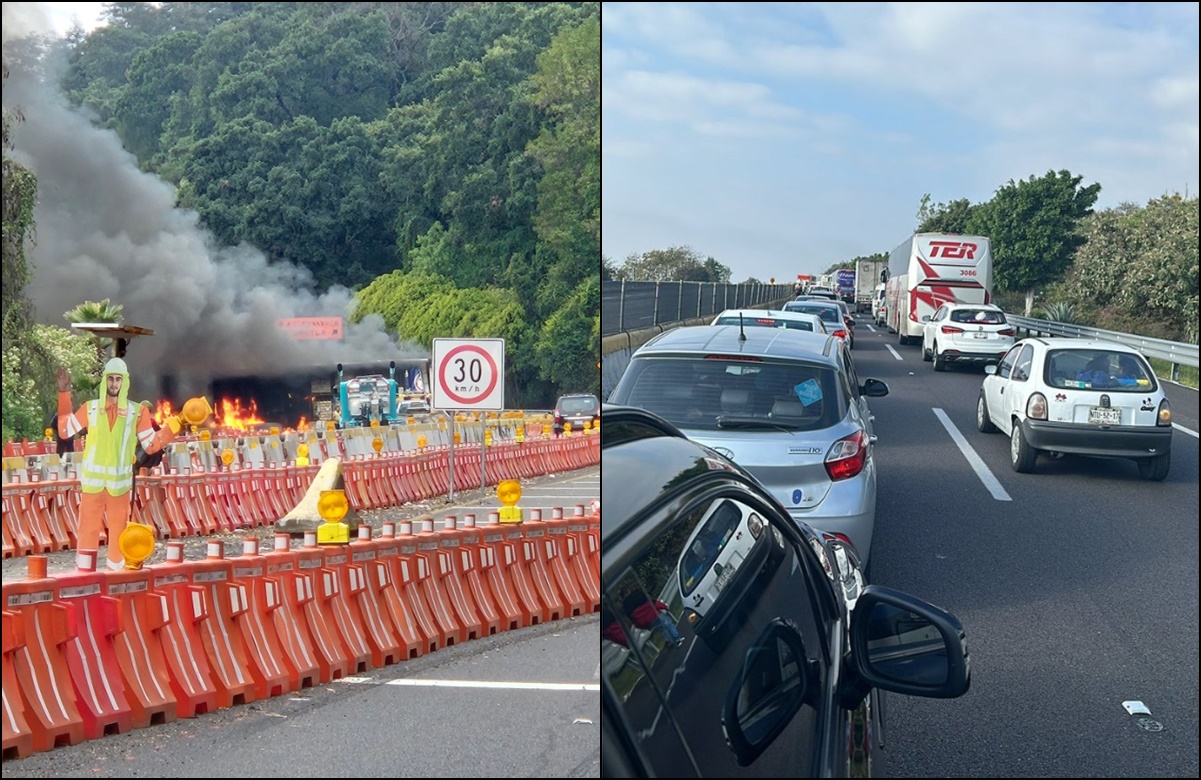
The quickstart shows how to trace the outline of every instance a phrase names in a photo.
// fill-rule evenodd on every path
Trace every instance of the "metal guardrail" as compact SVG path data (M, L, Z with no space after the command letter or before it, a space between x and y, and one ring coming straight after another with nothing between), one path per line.
M1195 368L1199 366L1198 345L1153 338L1036 318L1007 315L1007 319L1017 327L1033 334L1065 337L1102 339L1112 341L1136 348L1146 357L1163 360L1171 364L1171 379L1177 382L1179 378L1179 367L1183 365Z
M724 284L708 282L668 281L603 281L602 286L601 317L602 336L606 336L700 317L713 316L727 309L752 307L771 302L792 299L792 284Z

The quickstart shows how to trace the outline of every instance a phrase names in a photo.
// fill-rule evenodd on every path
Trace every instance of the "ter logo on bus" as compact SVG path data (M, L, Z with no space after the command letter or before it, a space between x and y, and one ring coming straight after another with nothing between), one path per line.
M932 259L940 256L946 259L973 259L977 248L976 244L971 243L948 241L930 241L930 255Z

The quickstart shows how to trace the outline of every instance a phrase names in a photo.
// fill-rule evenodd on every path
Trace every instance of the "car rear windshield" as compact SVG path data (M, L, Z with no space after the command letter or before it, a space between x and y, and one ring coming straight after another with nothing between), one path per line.
M821 319L827 322L838 323L842 323L842 316L839 307L820 305L807 305L803 302L792 302L785 305L786 310L814 314L818 315Z
M761 426L763 430L816 430L831 426L843 417L844 412L838 391L837 369L826 364L768 359L757 361L737 356L648 356L634 359L610 400L646 409L659 415L681 428L711 430Z
M1101 388L1120 391L1143 392L1157 387L1153 374L1144 362L1134 355L1100 349L1062 349L1049 351L1047 361L1047 382L1051 387L1082 389Z
M574 398L562 398L558 405L559 411L566 414L589 413L595 412L599 404L598 400L594 397L578 397Z
M771 327L802 330L812 332L813 328L811 321L780 319L765 317L739 316L724 316L716 319L714 325L735 325Z
M990 324L1003 324L1007 322L1003 313L998 311L988 310L959 309L951 312L949 319L954 322L961 323Z

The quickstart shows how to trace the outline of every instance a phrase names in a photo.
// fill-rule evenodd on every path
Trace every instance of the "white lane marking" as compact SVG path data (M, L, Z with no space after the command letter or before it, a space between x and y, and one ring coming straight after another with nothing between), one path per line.
M1176 423L1172 423L1172 427L1175 429L1192 436L1195 438L1199 438L1198 432L1184 427Z
M383 685L391 685L415 687L442 687L543 690L590 691L599 691L599 683L536 683L507 681L450 680L438 679L421 679L406 678L386 681ZM373 680L360 677L356 678L345 678L343 682L354 683L377 683Z
M886 349L893 355L896 360L903 360L903 357L896 351L892 345L886 343Z
M942 409L934 407L933 411L958 447L981 481L997 501L1008 501L1012 500L996 478Z

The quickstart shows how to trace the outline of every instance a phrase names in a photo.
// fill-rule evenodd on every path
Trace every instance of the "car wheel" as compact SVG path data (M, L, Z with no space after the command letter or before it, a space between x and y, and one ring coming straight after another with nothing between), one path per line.
M999 430L991 420L984 395L982 392L978 399L976 414L977 427L980 432L987 433L995 433Z
M924 362L930 362L932 359L931 351L925 348L923 343L922 353L922 357Z
M1144 479L1154 481L1161 481L1165 479L1170 469L1170 452L1150 458L1139 459L1137 463L1140 475Z
M1031 447L1025 439L1020 422L1015 420L1012 427L1010 452L1011 458L1011 464L1014 471L1020 473L1029 473L1033 472L1037 458L1038 452L1035 448Z
M939 352L937 347L937 343L934 343L932 350L933 354L932 359L934 370L940 372L945 371L947 366L945 361Z

